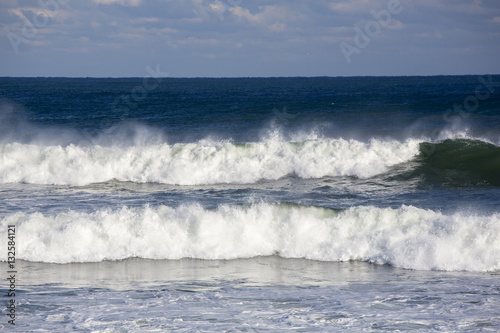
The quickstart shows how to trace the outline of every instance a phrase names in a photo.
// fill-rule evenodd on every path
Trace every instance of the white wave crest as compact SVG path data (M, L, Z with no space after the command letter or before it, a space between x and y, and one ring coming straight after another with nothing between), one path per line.
M177 259L186 257L204 259L231 259L278 254L287 258L303 258L326 261L338 261L359 260L411 269L423 269L481 271L494 271L500 269L500 214L487 216L459 213L447 215L406 205L398 209L367 207L354 207L341 212L323 208L260 203L249 206L221 206L215 210L207 210L196 204L186 205L174 208L164 206L156 207L123 208L118 210L104 210L91 213L72 211L49 216L38 213L18 213L5 217L1 222L0 247L6 248L6 226L10 224L17 226L17 258L32 261L63 263L76 262L95 262L105 260L117 260L133 257L157 259Z
M318 178L326 176L353 176L364 178L385 172L390 166L407 161L417 154L419 141L409 140L405 142L393 141L372 140L368 143L353 140L335 139L317 139L299 142L285 142L277 140L242 144L223 142L200 141L196 143L171 145L165 144L125 147L110 147L96 146L88 147L72 145L64 146L44 146L16 143L0 144L0 183L20 183L71 185L83 185L114 180L140 182L149 182L184 185L194 185L224 183L252 183L262 179L274 180L291 174L304 178Z

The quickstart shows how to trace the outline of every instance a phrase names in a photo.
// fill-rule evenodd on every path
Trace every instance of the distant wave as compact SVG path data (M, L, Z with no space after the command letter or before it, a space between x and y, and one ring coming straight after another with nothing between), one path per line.
M166 206L154 207L123 208L116 210L102 210L91 213L72 211L55 215L16 213L3 218L0 234L1 246L5 245L7 224L17 225L18 248L16 254L18 259L33 261L61 263L80 262L96 262L104 260L117 260L133 257L160 259L196 258L203 259L230 259L272 255L279 255L286 258L302 258L325 261L343 261L358 260L380 264L388 264L403 268L429 270L472 271L498 271L500 267L500 214L484 216L466 213L445 214L404 205L400 209L365 207L355 207L342 211L298 205L260 203L249 206L234 206L224 205L214 210L205 209L196 204L184 205L174 209Z
M167 145L163 144L125 147L85 146L70 145L66 146L49 146L15 143L0 144L0 183L16 183L82 185L113 180L188 185L227 183L253 183L262 179L274 180L292 174L302 178L319 178L327 176L351 176L366 178L385 172L392 166L409 160L419 153L419 140L409 140L405 142L376 140L366 143L354 140L334 139L315 139L297 142L289 142L278 140L242 144L229 142L200 141L196 143Z

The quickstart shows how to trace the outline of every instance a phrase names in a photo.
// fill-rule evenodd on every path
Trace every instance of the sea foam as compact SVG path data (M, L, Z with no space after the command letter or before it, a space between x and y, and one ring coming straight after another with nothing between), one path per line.
M59 146L50 146L16 143L0 144L0 183L27 183L38 184L83 185L113 180L188 185L227 183L252 183L262 179L274 180L292 174L302 178L318 178L326 176L351 176L366 178L385 172L393 165L407 161L419 153L419 141L414 139L403 142L373 139L367 143L354 140L334 139L315 139L298 142L291 142L276 140L248 143L218 142L203 140L196 143L143 145L126 147L97 145L88 147L75 145Z
M147 206L132 208L126 207L116 210L102 210L91 213L72 211L52 215L17 213L4 217L1 221L0 246L6 247L6 226L12 224L17 226L17 259L59 263L82 262L96 262L106 260L117 260L133 257L160 259L196 258L203 259L230 259L272 255L279 255L286 258L302 258L326 261L344 261L357 260L412 269L433 270L498 271L500 267L500 213L486 216L466 213L446 214L405 205L397 209L362 206L339 211L324 208L281 204L258 203L247 206L222 205L212 210L204 208L197 204L183 205L176 208L165 206L151 207Z

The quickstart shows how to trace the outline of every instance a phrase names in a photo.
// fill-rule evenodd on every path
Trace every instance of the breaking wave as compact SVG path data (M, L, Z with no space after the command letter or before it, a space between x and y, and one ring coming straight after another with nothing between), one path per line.
M420 148L421 153L418 161L419 165L412 172L413 175L424 175L430 178L446 184L461 185L486 184L500 186L500 147L483 141L466 139L449 139L436 143L421 143Z
M315 138L298 141L285 141L281 139L270 139L260 142L236 143L229 141L202 140L195 143L138 143L131 145L44 145L21 143L0 143L0 183L17 183L71 185L79 186L115 180L142 183L157 183L177 185L206 185L228 183L254 183L260 180L275 180L291 175L301 178L314 178L347 176L365 179L380 175L396 180L420 179L427 184L441 184L455 186L500 186L500 146L476 139L457 137L435 142L415 138L404 141L375 139L365 142L352 139Z
M302 178L319 178L327 176L351 176L366 178L385 172L392 166L409 160L419 153L419 140L409 140L405 142L373 140L367 143L354 140L334 139L315 139L297 142L289 142L277 140L249 143L216 142L204 140L196 143L174 144L159 144L124 147L112 146L49 146L15 143L0 144L0 183L18 183L76 185L84 185L114 180L146 183L144 182L184 185L193 185L227 183L253 183L263 179L274 180L289 175L295 175Z
M32 261L60 263L118 260L133 257L160 259L196 258L203 259L230 259L277 255L287 258L303 258L325 261L344 261L357 260L411 269L464 271L498 271L500 267L500 214L484 215L465 213L448 214L406 206L397 209L362 206L340 211L320 207L279 204L260 203L247 206L222 205L212 210L204 208L197 204L184 205L174 208L165 206L153 207L146 206L134 208L125 207L115 210L104 209L91 213L71 211L54 215L16 213L1 219L1 246L5 248L7 224L15 224L17 229L17 258Z

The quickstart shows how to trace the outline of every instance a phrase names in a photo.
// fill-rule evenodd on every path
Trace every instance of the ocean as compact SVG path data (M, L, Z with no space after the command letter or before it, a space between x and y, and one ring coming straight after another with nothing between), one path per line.
M500 75L408 77L220 78L164 78L148 76L137 78L0 78L0 247L2 251L2 330L25 332L225 332L336 331L499 332L500 328Z

